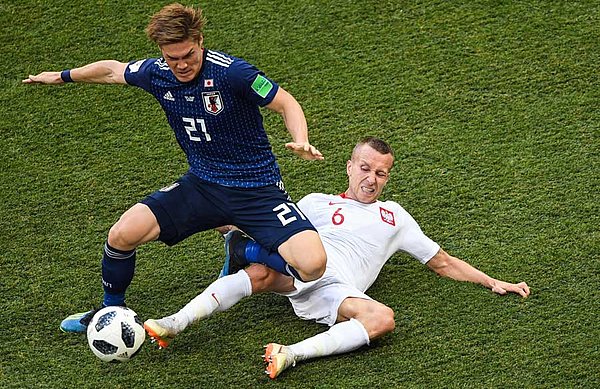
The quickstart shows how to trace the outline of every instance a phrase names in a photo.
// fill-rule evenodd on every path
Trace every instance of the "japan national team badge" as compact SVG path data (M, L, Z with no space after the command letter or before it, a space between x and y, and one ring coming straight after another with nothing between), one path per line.
M387 210L381 207L380 208L380 213L382 220L383 221L393 226L395 226L395 220L393 212Z
M216 115L220 113L223 109L223 102L219 91L214 91L212 92L203 92L202 95L204 107L206 111L211 114Z

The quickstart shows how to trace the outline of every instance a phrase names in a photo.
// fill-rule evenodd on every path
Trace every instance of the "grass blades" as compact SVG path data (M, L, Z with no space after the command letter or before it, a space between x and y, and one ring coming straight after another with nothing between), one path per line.
M136 88L74 84L57 87L21 85L28 74L80 66L101 59L133 60L158 55L158 50L144 36L145 23L165 2L120 0L52 3L33 0L14 0L0 5L1 85L0 264L0 386L4 388L239 387L482 387L600 387L599 279L600 99L598 69L600 46L600 5L590 1L362 1L228 2L220 0L201 3L209 22L205 31L205 46L247 59L293 94L304 107L312 141L327 159L322 162L303 162L282 147L289 137L279 116L265 112L265 123L289 191L296 200L308 192L340 193L346 188L345 163L356 140L367 134L390 140L398 158L383 197L401 203L420 223L424 231L447 250L493 276L509 281L528 281L532 297L497 296L479 286L439 278L411 258L398 254L391 259L368 294L396 310L396 331L358 352L301 363L272 382L262 373L261 346L269 342L294 343L326 329L297 319L284 298L274 295L253 296L232 309L195 325L176 339L168 349L159 351L147 344L134 360L121 365L103 364L89 351L84 337L59 333L58 324L68 314L92 308L101 298L100 253L109 228L126 209L152 191L171 183L186 170L186 162L155 99ZM214 232L201 233L172 248L154 242L139 248L135 280L128 292L128 303L142 318L161 317L179 309L217 277L223 256L221 241Z

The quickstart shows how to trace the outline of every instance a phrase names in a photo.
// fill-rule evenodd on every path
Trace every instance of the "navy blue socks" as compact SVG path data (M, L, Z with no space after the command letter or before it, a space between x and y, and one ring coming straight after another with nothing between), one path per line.
M125 291L130 284L133 278L135 266L136 253L135 249L128 251L118 250L105 243L102 264L102 281L104 292L103 306L125 305Z

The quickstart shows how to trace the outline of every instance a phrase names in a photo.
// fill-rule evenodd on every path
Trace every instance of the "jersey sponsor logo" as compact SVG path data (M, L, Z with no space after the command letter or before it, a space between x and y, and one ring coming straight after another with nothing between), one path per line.
M251 86L251 87L257 94L263 98L265 98L272 89L273 88L273 84L265 77L259 74L255 79Z
M389 224L393 226L395 226L395 218L393 212L392 212L381 207L380 208L380 213L382 221Z
M204 82L204 87L206 88L213 87L214 85L214 80L212 79L205 79Z
M220 113L223 109L223 102L219 91L215 91L213 92L203 92L202 95L204 107L206 111L211 114L216 115Z
M171 91L167 91L163 96L163 99L171 101L175 101L175 99Z
M141 66L144 62L146 60L140 60L136 62L129 65L129 69L130 73L134 73L138 72Z

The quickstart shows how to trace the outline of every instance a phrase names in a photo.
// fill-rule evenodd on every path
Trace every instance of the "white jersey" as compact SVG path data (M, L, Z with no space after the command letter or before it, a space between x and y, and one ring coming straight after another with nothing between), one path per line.
M327 266L326 275L332 275L364 292L372 285L387 260L398 251L406 252L425 265L438 251L440 246L424 234L412 216L397 203L392 201L379 201L369 204L364 204L340 195L330 195L315 193L306 196L297 203L299 207L317 229L327 253Z

